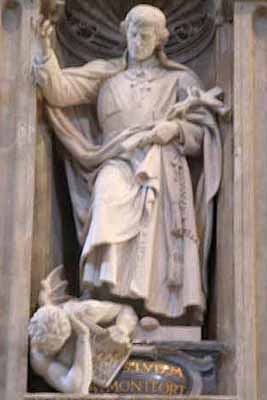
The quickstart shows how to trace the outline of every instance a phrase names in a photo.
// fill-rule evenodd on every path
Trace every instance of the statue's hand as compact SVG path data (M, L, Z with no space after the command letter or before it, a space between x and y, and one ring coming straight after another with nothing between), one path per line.
M41 16L37 19L36 26L36 30L38 38L39 38L42 49L42 52L44 57L48 57L50 52L52 48L51 41L51 36L54 28L53 27L50 21L42 16Z
M157 144L164 145L169 143L174 138L179 136L179 129L177 124L173 121L163 121L156 125L156 126L152 131L152 135L151 139L152 143Z
M127 346L130 342L129 336L115 324L107 329L110 335L110 336L115 343L122 344L127 344Z
M77 336L88 337L89 339L89 330L87 326L77 318L74 314L70 314L69 316L71 324L71 326L73 330L76 334Z

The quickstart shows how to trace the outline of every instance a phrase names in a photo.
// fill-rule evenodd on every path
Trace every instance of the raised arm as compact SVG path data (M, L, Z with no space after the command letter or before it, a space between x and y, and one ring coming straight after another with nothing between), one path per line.
M50 105L56 107L66 107L76 105L92 103L96 101L97 96L101 83L101 79L90 73L90 67L88 68L89 63L82 67L61 69L59 63L51 45L51 36L53 28L48 20L44 21L40 18L37 24L37 32L39 37L42 50L42 58L39 60L35 60L33 67L33 72L37 83L41 88L44 96Z

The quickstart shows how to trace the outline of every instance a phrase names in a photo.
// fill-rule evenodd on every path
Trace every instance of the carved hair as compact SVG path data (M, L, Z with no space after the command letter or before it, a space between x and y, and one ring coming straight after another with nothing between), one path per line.
M169 32L167 28L167 23L166 18L163 12L159 8L148 5L141 4L131 9L127 15L125 19L121 24L121 30L122 34L126 37L128 28L131 22L138 23L142 23L154 26L158 37L158 47L161 48L165 45L169 37Z
M68 317L65 311L56 306L49 305L42 307L34 314L29 323L28 332L31 339L31 344L41 348L46 349L49 353L49 349L55 349L56 346L58 351L64 344L71 334L71 325Z

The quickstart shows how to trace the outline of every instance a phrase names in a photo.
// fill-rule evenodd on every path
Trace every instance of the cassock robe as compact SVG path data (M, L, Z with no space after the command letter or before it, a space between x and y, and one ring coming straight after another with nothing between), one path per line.
M202 106L198 111L203 117L197 125L189 121L185 117L176 119L178 137L165 145L142 145L143 140L157 123L165 119L174 104L184 99L189 87L200 87L201 83L192 71L163 57L154 57L139 67L127 65L125 58L109 61L98 60L77 68L61 69L53 52L47 61L36 68L36 77L47 101L49 114L57 135L73 160L67 167L78 233L82 246L80 266L82 286L90 288L100 287L105 283L109 291L116 296L143 300L146 310L170 318L178 318L184 315L189 307L195 307L202 313L205 309L207 278L207 260L211 237L213 201L219 187L221 172L221 148L218 128L211 113ZM102 134L96 139L83 129L83 121L75 113L72 106L96 103L98 120ZM198 158L202 160L197 176L197 182L193 182L193 178L189 163L191 158Z

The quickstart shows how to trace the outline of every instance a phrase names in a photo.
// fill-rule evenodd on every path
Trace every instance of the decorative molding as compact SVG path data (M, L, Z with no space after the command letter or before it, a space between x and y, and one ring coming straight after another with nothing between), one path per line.
M137 396L129 395L113 395L115 394L107 395L108 394L102 395L90 395L86 396L74 395L45 394L39 394L41 395L33 394L26 394L23 400L166 400L166 396L148 395L135 395ZM235 396L197 396L191 397L190 395L190 400L240 400ZM189 400L188 396L169 396L168 399L171 400Z
M221 25L226 22L230 22L230 24L233 20L234 12L234 4L232 0L217 0L216 3L216 23L217 25Z

